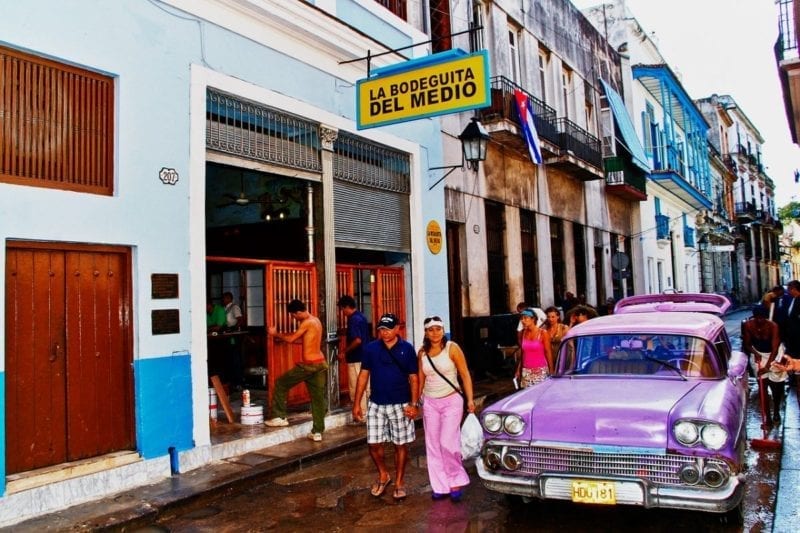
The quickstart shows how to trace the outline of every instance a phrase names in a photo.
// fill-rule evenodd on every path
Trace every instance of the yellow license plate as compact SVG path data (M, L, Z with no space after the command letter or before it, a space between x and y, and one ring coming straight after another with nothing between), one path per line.
M614 483L609 482L586 480L574 480L572 483L571 497L573 502L601 504L616 504L615 487Z

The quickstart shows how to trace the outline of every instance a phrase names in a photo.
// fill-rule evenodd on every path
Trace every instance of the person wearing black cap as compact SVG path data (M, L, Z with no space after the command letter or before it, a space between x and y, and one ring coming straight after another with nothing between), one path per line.
M366 416L367 422L367 441L370 455L380 476L371 489L371 495L380 497L392 481L384 458L384 443L393 442L395 452L395 488L393 494L395 500L405 499L404 473L408 457L408 444L415 440L415 429L414 420L418 414L419 387L417 354L412 345L398 336L399 324L397 317L392 314L383 314L377 324L378 339L370 343L365 347L352 410L354 420L361 420L364 415L361 405L361 399L365 391L368 380L372 383Z

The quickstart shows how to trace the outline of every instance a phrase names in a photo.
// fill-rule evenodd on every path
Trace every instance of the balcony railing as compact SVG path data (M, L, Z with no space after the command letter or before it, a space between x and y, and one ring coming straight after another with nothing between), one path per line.
M794 0L777 0L779 11L779 34L778 41L775 46L777 54L780 60L798 58L798 46L796 28L796 23L794 15Z
M573 122L566 118L558 118L557 123L560 139L559 146L564 150L571 152L576 157L596 167L601 167L602 163L602 158L601 145L599 139Z
M731 172L736 173L738 169L736 162L732 155L730 153L723 156L723 161L725 165Z
M670 238L669 223L669 218L667 215L657 214L655 215L656 229L656 236L658 240L666 240Z
M741 218L745 218L756 219L756 210L755 205L751 202L735 202L735 212L737 217Z
M608 191L631 200L646 200L646 183L647 177L645 173L627 162L625 158L618 156L603 158L604 169L606 173L606 183Z
M695 229L688 226L684 226L683 231L684 246L686 247L695 248Z
M517 108L514 98L514 90L519 89L530 98L534 116L533 120L539 137L548 141L553 144L558 145L560 139L555 110L517 85L508 78L501 76L496 76L491 79L492 102L490 107L480 110L482 120L486 122L494 118L502 118L510 120L519 126L520 122Z

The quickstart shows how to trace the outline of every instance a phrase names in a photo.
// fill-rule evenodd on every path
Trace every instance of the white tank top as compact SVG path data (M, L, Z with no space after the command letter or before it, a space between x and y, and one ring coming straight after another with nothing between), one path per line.
M441 398L449 395L455 392L455 389L449 384L434 370L429 361L427 355L423 354L422 361L422 366L425 377L425 382L423 390L423 395L427 397L436 398ZM439 372L445 376L454 385L458 386L457 375L457 369L449 354L451 343L449 340L442 351L435 356L430 357Z

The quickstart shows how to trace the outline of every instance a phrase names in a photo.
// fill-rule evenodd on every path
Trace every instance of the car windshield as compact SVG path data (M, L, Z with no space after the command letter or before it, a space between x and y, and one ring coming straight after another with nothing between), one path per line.
M682 335L646 334L609 334L605 335L584 336L574 337L565 341L560 348L555 372L555 376L592 375L645 375L672 376L677 379L698 378L718 378L721 373L713 347L704 339Z

